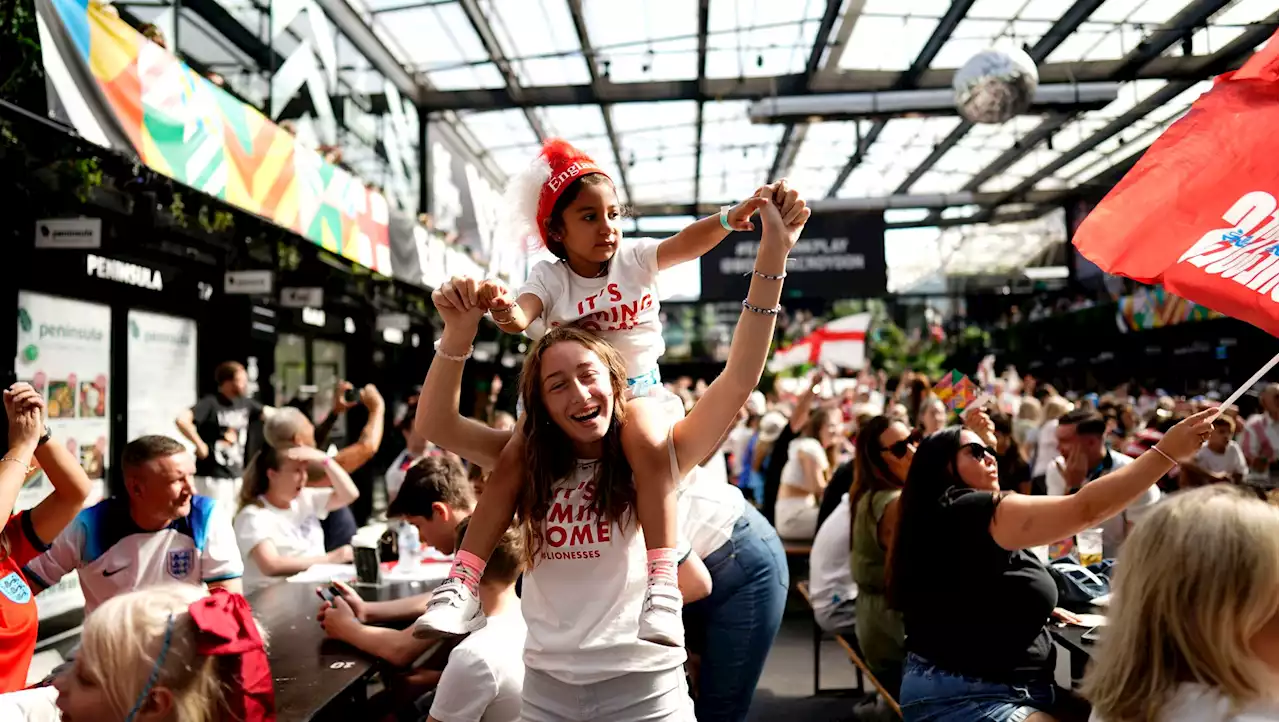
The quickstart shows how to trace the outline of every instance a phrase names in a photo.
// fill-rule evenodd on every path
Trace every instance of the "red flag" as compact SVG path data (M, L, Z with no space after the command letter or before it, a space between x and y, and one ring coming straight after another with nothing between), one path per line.
M1218 77L1212 89L1197 99L1187 114L1169 127L1079 227L1073 240L1080 253L1106 271L1147 283L1161 283L1172 293L1280 336L1280 230L1277 215L1280 98L1277 92L1277 38L1276 35L1238 71Z

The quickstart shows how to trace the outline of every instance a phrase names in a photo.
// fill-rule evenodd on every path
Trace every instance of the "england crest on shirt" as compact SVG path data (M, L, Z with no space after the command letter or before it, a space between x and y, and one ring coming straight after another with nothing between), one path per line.
M29 602L32 597L30 589L22 577L16 572L12 572L0 580L0 592L14 604L25 604Z
M189 549L182 549L178 550L173 550L168 552L168 563L167 568L170 575L177 579L185 579L191 571L193 562L193 550Z

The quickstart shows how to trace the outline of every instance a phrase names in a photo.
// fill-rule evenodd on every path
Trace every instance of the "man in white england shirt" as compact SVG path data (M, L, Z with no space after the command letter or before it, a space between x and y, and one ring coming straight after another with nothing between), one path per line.
M117 594L159 584L183 583L240 593L243 565L228 511L218 501L193 493L194 459L179 442L166 436L143 436L127 444L123 453L124 488L113 488L111 497L85 510L56 538L47 552L29 562L23 572L38 592L54 585L68 573L77 570L85 601L85 615L92 613L98 605Z
M1063 495L1073 493L1082 486L1131 463L1131 458L1109 448L1105 443L1106 421L1099 413L1090 408L1082 408L1069 413L1060 419L1055 434L1061 454L1046 469L1046 494L1051 495ZM1104 557L1114 559L1133 525L1161 499L1161 493L1157 485L1152 485L1122 512L1099 525L1103 531Z

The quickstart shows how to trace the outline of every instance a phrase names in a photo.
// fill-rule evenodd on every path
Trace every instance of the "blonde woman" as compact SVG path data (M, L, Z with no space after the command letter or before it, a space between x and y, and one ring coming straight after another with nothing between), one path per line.
M191 585L168 585L122 594L103 603L85 623L80 650L73 665L55 680L62 722L261 722L275 719L274 694L264 643L244 596L219 590L208 596Z
M1110 621L1084 682L1084 694L1094 707L1094 722L1258 722L1280 718L1277 696L1280 667L1278 608L1280 601L1280 510L1237 487L1220 484L1175 494L1153 510L1128 540L1118 562Z

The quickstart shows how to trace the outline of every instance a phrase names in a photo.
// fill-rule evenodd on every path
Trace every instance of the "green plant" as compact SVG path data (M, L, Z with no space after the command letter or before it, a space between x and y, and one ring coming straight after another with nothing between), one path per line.
M918 339L913 339L892 321L884 320L875 327L870 346L872 367L883 370L890 375L897 375L908 369L926 373L932 378L940 377L947 357L946 350L926 334L921 334Z

